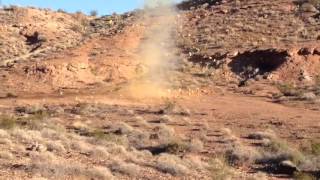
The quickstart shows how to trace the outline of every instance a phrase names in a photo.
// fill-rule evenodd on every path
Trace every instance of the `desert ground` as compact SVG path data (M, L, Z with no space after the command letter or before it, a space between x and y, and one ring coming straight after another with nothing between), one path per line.
M0 179L107 179L177 179L196 180L200 179L225 180L274 180L283 179L316 180L320 178L320 0L274 0L270 1L252 0L190 0L171 6L152 6L126 13L101 16L89 15L29 7L7 6L0 10Z

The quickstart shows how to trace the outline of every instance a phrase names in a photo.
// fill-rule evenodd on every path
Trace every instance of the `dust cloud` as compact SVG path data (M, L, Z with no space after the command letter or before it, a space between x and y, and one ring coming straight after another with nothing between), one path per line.
M168 97L170 94L171 84L169 79L173 75L169 72L174 68L175 57L172 51L174 48L174 42L172 36L172 32L175 27L175 18L177 14L176 10L175 10L173 1L169 0L145 0L145 12L142 19L146 26L145 39L143 40L139 50L139 55L141 63L141 67L138 68L139 78L130 83L129 91L131 96L137 98L149 98L147 97L155 98Z

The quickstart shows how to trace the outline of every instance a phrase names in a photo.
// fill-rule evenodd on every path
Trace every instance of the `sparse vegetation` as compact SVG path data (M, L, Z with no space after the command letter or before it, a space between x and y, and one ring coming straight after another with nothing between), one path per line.
M0 159L5 160L12 160L13 158L13 157L12 153L11 153L7 151L1 151L0 154Z
M0 118L0 128L5 129L12 129L16 127L17 125L17 119L14 117L7 115L1 115Z
M316 180L317 178L307 173L299 172L294 174L294 179L299 180Z
M211 176L212 179L215 180L222 180L231 179L234 175L234 169L232 169L225 160L225 158L215 158L211 160L210 161L210 165L209 169Z
M239 143L234 143L231 148L229 148L226 152L225 157L228 163L233 166L239 166L247 164L251 164L255 162L260 156L259 152L258 152L254 149L250 147L245 146Z
M117 162L113 162L110 166L111 171L123 174L129 175L131 177L137 176L139 174L140 168L140 167L134 164L130 163L126 163L119 161L115 161Z
M277 86L279 90L283 95L288 96L297 96L299 93L296 87L292 84L288 83L283 83L285 84L280 84Z
M315 142L311 144L311 148L312 154L319 156L320 156L320 143Z
M60 8L56 11L61 13L65 13L67 12L63 9Z
M125 139L125 137L109 133L105 133L105 132L99 129L94 130L91 134L96 140L101 141L106 141L113 142L120 145L125 145L127 143Z
M158 158L156 163L155 166L157 169L165 173L169 173L175 176L183 176L187 175L190 171L186 166L184 166L181 159L173 155L167 154L161 154Z

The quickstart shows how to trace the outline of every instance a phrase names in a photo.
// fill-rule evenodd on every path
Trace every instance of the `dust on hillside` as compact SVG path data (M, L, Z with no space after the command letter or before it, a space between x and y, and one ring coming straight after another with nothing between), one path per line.
M124 94L129 94L129 96L136 98L143 98L148 97L157 98L170 96L171 83L169 77L172 76L171 72L174 68L177 57L175 55L172 51L175 45L172 36L172 32L176 27L176 23L175 19L177 14L177 11L172 0L145 0L145 13L140 17L142 22L147 24L151 24L139 49L139 58L141 65L137 69L138 78L130 82L129 87L124 90Z

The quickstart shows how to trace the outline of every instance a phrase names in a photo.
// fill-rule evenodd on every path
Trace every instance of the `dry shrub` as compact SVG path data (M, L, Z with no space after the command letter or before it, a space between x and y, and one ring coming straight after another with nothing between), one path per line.
M186 162L187 166L191 169L196 169L194 170L200 171L208 169L211 166L206 162L202 161L201 157L196 155L190 154L188 154L183 157L183 161Z
M292 84L288 83L283 83L285 84L281 84L277 85L278 90L285 96L298 96L300 93L296 87Z
M175 176L184 176L190 173L190 171L184 164L183 166L183 161L178 157L173 155L167 154L161 154L158 158L155 165L155 168L165 173L169 173Z
M173 121L173 119L168 115L164 115L160 117L159 120L160 123L172 123Z
M63 160L59 161L58 157L54 156L53 154L48 152L42 153L35 153L33 152L30 154L31 158L31 163L28 168L27 171L31 172L33 174L38 174L46 178L65 179L71 177L74 179L82 178L89 179L102 179L100 180L108 179L112 179L113 177L110 172L107 168L100 167L88 168L80 164L76 163L72 163L66 162Z
M114 125L113 124L113 128L114 128L118 131L116 132L123 135L124 134L130 134L133 130L134 128L126 123L125 122L122 122L118 123Z
M110 168L112 172L116 172L118 173L127 175L132 176L137 176L140 172L140 167L135 164L131 163L127 163L120 160L118 160L114 161L111 165L110 163Z
M168 144L174 141L175 141L176 137L175 135L175 131L174 129L170 127L165 125L166 124L161 124L161 125L157 127L154 129L157 134L159 138L160 143L164 144Z
M299 151L296 149L292 147L286 142L276 137L269 139L269 143L264 144L264 145L263 149L261 153L261 157L257 160L257 162L262 163L272 164L273 163L279 163L285 160L289 160L298 165L302 163L305 159L304 155Z
M146 150L141 151L134 149L133 148L131 152L130 153L130 157L129 155L128 160L135 163L139 165L146 165L150 166L151 162L150 164L150 159L154 158L153 157L152 153L150 151Z
M269 130L270 131L262 132L258 132L250 133L248 136L249 139L261 140L266 139L272 139L276 137L275 133L273 131Z
M41 130L41 136L44 138L52 140L59 140L63 141L67 140L67 139L64 134L66 132L57 131L57 130L45 128L46 129Z
M136 148L140 148L146 146L150 141L150 136L149 132L145 131L138 130L134 130L128 135L127 136L128 140L132 146L134 146Z
M11 147L13 143L12 142L10 139L6 138L0 138L0 144L5 145L8 147Z
M224 158L215 158L210 161L210 165L209 169L210 173L212 179L217 180L221 180L232 179L234 176L234 169L228 165Z
M71 140L70 143L70 148L73 150L78 151L82 153L87 153L91 151L92 150L92 146L84 141L82 140Z
M17 125L17 119L15 117L6 115L1 115L0 118L0 128L3 129L12 129L16 127Z
M148 128L150 127L150 124L141 116L135 116L135 118L134 118L140 126Z
M87 153L91 156L89 157L93 157L94 159L101 160L105 160L110 158L110 155L104 147L100 146L97 146L95 147Z
M35 142L39 142L40 143L44 141L44 139L42 137L40 132L38 131L31 130L17 129L13 129L11 133L10 131L11 136L13 137L19 142L27 144L31 144Z
M14 157L11 152L3 150L4 151L0 151L0 159L5 160L12 160Z
M106 148L106 149L108 152L109 153L113 155L126 156L127 156L128 152L124 146L119 145L110 143Z
M245 146L239 143L235 143L227 150L225 155L226 159L230 165L237 166L248 164L255 162L260 156L259 152L252 148L247 146Z
M311 153L317 156L320 156L320 143L318 142L312 142L310 146L311 146Z
M102 167L94 167L91 169L86 173L93 179L104 180L112 180L113 178L113 176L108 168Z
M204 145L202 141L198 139L192 139L190 143L189 144L188 150L191 152L197 153L203 151L204 147Z
M48 151L58 153L58 154L65 153L66 151L65 147L61 141L48 141L45 143Z
M9 133L5 130L0 129L0 138L8 138L9 137Z
M299 180L316 180L318 179L314 176L307 173L299 172L294 174L294 179Z

